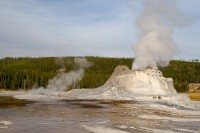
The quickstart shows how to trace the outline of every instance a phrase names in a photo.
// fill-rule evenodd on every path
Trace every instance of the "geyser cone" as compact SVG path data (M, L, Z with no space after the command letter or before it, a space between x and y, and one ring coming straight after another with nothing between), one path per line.
M128 66L124 66L120 65L115 68L115 70L111 76L108 80L103 86L93 89L75 89L68 92L64 95L69 99L91 99L95 100L99 99L104 100L129 100L159 102L166 103L170 105L174 105L194 108L193 104L191 103L190 102L189 98L185 95L178 95L173 85L173 81L172 78L167 78L163 77L162 72L157 69L159 68L155 67L151 67L145 69L129 70Z
M118 66L117 66L114 72L107 82L106 82L104 86L116 86L119 88L121 87L126 89L131 92L138 95L171 95L175 93L176 93L176 91L173 86L173 82L172 78L164 78L161 71L159 71L157 67L148 67L147 69L129 70L129 68L125 66L120 66L122 65Z

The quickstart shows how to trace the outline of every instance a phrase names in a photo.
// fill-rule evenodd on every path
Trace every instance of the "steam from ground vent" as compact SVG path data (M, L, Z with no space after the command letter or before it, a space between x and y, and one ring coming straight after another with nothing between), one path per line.
M132 66L132 69L143 69L148 67L159 66L167 66L172 58L176 53L177 49L176 44L172 37L173 29L177 27L189 25L191 19L189 19L182 13L177 9L176 5L174 0L144 0L142 13L137 17L136 21L136 25L138 28L140 32L139 33L139 38L133 48L135 53L135 58L134 62Z
M53 79L49 80L48 84L46 88L42 87L35 89L34 89L29 93L37 95L39 94L44 95L50 95L55 93L56 92L63 92L69 90L70 87L74 85L76 85L77 82L81 81L84 75L85 69L90 67L91 65L91 63L86 60L88 59L82 58L76 58L75 57L74 62L78 68L77 70L71 71L67 73L63 72L66 70L64 69L60 69L58 73Z

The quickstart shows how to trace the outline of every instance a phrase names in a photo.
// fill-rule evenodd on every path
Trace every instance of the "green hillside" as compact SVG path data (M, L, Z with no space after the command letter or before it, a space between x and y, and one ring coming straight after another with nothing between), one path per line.
M74 57L64 57L60 58L54 57L45 57L41 58L10 58L0 59L0 89L7 89L11 90L24 89L30 89L34 87L43 86L45 87L48 83L48 80L54 77L57 73L60 68L65 68L65 72L67 72L74 69L75 67L74 61ZM83 80L76 86L80 86L80 88L94 88L102 85L110 76L114 69L118 65L127 65L130 69L132 62L132 58L113 58L91 57L87 57L88 61L92 63L91 67L87 69ZM187 91L188 87L188 83L200 83L200 63L194 62L175 61L171 61L170 65L164 68L160 68L160 69L165 77L173 77L174 81L175 88L180 92Z

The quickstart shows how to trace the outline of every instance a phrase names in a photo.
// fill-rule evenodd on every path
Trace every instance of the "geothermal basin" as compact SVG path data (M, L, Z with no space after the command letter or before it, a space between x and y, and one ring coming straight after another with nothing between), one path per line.
M106 83L100 87L92 89L76 89L65 92L55 92L47 93L40 89L28 92L8 93L0 93L1 96L12 96L18 99L25 99L28 101L35 101L33 102L28 102L22 105L0 108L0 133L13 133L17 132L24 133L32 133L39 132L52 133L56 132L61 133L117 133L149 132L166 133L187 133L200 132L200 115L199 102L193 102L185 95L181 95L177 93L173 86L173 79L163 77L161 72L156 67L138 70L129 70L128 67L119 65L115 70Z

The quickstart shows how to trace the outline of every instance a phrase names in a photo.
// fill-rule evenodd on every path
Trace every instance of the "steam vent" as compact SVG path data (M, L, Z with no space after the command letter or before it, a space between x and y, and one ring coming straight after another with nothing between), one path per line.
M158 70L158 68L157 67L149 68L145 69L131 70L126 66L122 65L118 65L115 69L111 76L108 80L103 86L93 89L75 89L68 92L67 93L67 97L70 99L88 99L99 100L97 99L106 100L131 100L142 101L159 102L164 103L175 106L181 106L185 107L194 108L194 105L191 103L189 98L185 95L178 94L175 89L173 85L173 81L172 78L167 78L163 77L162 72Z

